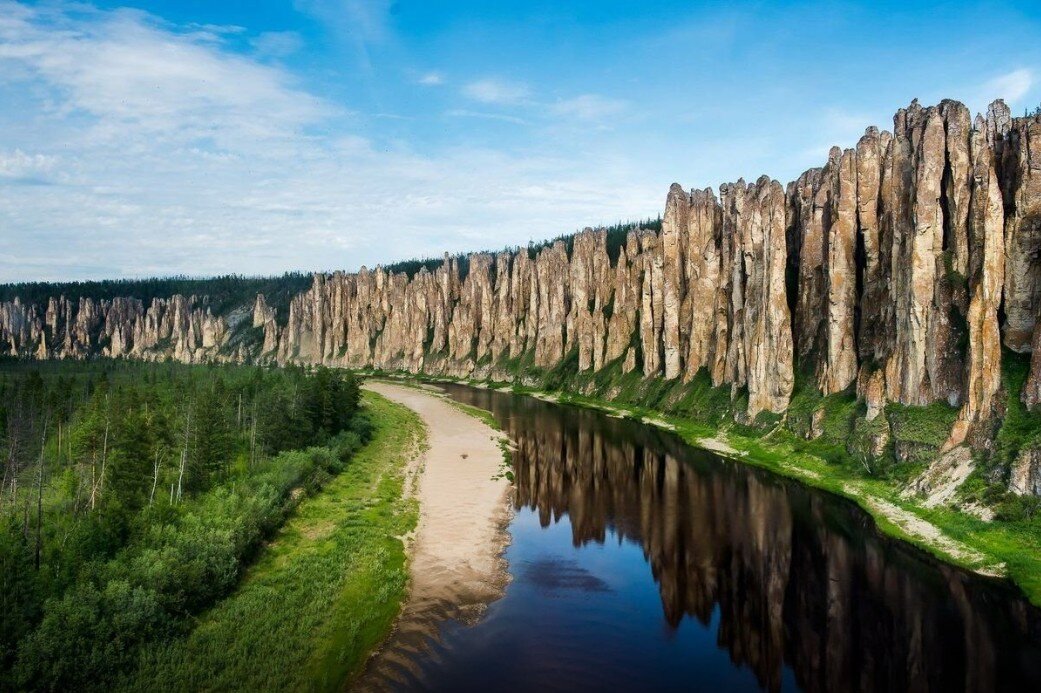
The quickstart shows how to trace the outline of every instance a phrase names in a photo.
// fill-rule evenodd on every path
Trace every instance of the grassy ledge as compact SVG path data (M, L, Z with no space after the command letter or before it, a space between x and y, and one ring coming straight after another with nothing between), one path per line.
M405 468L425 439L425 428L416 413L368 391L362 397L374 424L373 439L319 494L304 501L250 569L235 592L202 615L193 631L182 639L150 647L141 658L137 671L121 683L125 689L199 690L339 690L359 672L369 653L387 636L406 596L408 578L406 550L401 538L414 529L418 516L417 503L404 492Z
M864 473L861 465L846 454L816 441L805 441L779 425L756 430L748 426L701 422L689 417L673 415L651 407L613 402L597 397L543 387L531 387L509 382L423 376L417 379L413 374L377 372L378 377L429 382L456 382L536 397L544 400L601 411L609 415L633 419L674 432L691 445L712 451L727 460L760 467L853 501L872 516L883 532L905 541L942 560L987 576L1008 578L1020 588L1031 602L1041 607L1041 531L1036 517L1018 521L985 521L967 513L947 507L925 508L915 497L902 494L904 480L896 476L876 479ZM837 417L852 414L851 403L837 397L835 402L823 401L820 406Z

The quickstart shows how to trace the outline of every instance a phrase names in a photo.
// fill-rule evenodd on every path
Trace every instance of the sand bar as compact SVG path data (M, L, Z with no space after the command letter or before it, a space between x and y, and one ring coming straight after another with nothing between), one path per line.
M410 472L415 480L410 485L419 501L420 518L414 534L410 539L410 594L393 633L379 652L374 655L357 687L368 690L389 690L410 679L415 673L410 665L415 655L430 646L444 620L453 619L468 621L476 619L489 603L501 597L509 576L502 554L508 540L509 499L510 483L502 476L502 452L498 444L503 434L453 405L441 395L421 389L371 380L363 386L414 410L428 428L427 449L421 451Z

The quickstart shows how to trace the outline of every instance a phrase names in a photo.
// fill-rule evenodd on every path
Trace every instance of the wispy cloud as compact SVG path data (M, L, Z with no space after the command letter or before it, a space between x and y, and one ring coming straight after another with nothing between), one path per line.
M190 142L204 140L221 147L232 147L301 130L335 113L337 108L297 88L287 73L215 47L194 34L169 31L153 18L137 12L118 11L97 15L94 21L82 21L71 15L54 15L45 12L15 15L0 25L0 71L0 83L31 80L49 93L45 106L57 117L88 116L90 136L104 140L126 142L135 136Z
M522 118L505 114L482 112L463 109L451 109L446 111L446 115L453 117L476 118L481 119L494 120L522 125L528 122Z
M551 146L493 150L460 145L432 147L421 155L397 139L380 140L337 106L313 95L282 65L265 63L254 50L242 53L242 36L220 39L217 32L180 27L139 11L107 11L59 5L32 6L0 3L0 166L0 203L0 281L184 273L276 273L291 268L351 268L398 259L402 246L419 255L505 245L556 233L584 223L607 222L657 208L660 190L638 167L606 159L595 151L583 157L560 155ZM529 90L496 82L473 92L496 103L527 97ZM459 108L452 117L487 118L522 124L522 117Z
M424 86L439 86L444 84L445 80L444 75L436 71L430 71L418 76L417 83Z
M29 154L18 149L8 152L0 151L0 178L15 179L31 179L38 180L51 175L55 172L59 161L58 157L39 154Z
M1034 83L1034 77L1031 70L1024 68L1020 68L998 76L986 82L981 90L983 96L987 99L993 99L1002 98L1010 102L1017 102L1029 92Z
M261 33L250 42L259 57L283 58L298 52L303 48L304 43L302 38L296 31L271 31Z
M389 31L388 20L392 4L390 0L294 0L294 6L300 11L310 15L324 22L338 31L367 43L377 42L385 39Z
M481 103L496 105L508 105L519 104L528 98L531 93L530 87L522 83L513 82L495 78L486 78L471 82L463 87L462 93L468 98Z
M1035 70L1027 67L1014 67L975 82L962 83L961 87L949 91L960 95L972 112L983 113L991 102L997 99L1003 99L1015 111L1021 107L1032 107L1037 102L1027 103L1027 100L1036 87ZM942 93L937 96L947 95Z
M561 100L551 105L550 110L555 114L562 117L592 121L619 115L627 109L628 105L624 100L610 98L595 94L584 94L571 98Z
M812 140L807 148L797 154L804 166L819 166L825 163L832 147L837 146L844 148L853 147L870 125L887 127L886 115L861 111L853 111L838 107L827 107L813 117L814 127L806 132L812 133Z
M313 17L328 26L331 31L353 46L357 54L360 67L367 73L372 71L371 47L387 40L390 34L389 18L392 7L391 0L294 0L294 6L297 10Z

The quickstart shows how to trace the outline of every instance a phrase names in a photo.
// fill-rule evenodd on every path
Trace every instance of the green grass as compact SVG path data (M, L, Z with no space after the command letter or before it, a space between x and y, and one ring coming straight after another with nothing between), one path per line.
M234 593L202 616L189 636L147 650L137 671L123 682L122 688L141 690L339 690L358 673L369 652L385 638L399 612L407 590L406 552L400 538L414 528L418 515L415 501L404 498L404 466L425 438L423 424L413 412L370 392L363 396L375 426L372 441L353 458L345 471L329 482L320 494L305 500L259 558Z
M1041 408L1032 412L1028 410L1019 397L1029 372L1030 354L1018 354L1006 349L1002 355L1002 371L1007 394L1005 415L995 439L995 463L1007 467L1023 448L1037 444L1041 438Z
M481 421L494 430L501 431L501 427L492 413L484 409L453 400L447 400L451 405L471 416Z
M890 479L874 477L864 473L863 467L848 460L843 463L833 462L819 453L821 447L829 444L820 440L808 441L782 428L768 437L751 437L729 431L723 438L738 454L729 457L735 461L760 467L854 501L872 516L883 531L908 542L944 560L970 569L1004 562L1009 578L1021 587L1031 601L1041 607L1041 525L1036 517L1028 522L986 522L953 509L927 509L900 495L901 485ZM875 511L865 502L869 497L880 499L904 509L933 524L949 536L985 556L982 562L963 560L909 534ZM719 431L698 422L637 407L624 408L587 396L562 395L557 399L562 403L621 413L667 426L690 444L698 446L702 438L717 435ZM847 415L841 412L834 414L838 419Z

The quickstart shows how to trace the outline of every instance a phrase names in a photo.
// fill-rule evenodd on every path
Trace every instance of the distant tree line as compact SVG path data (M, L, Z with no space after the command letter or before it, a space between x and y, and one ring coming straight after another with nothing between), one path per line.
M224 314L236 307L252 304L258 293L263 294L269 306L275 307L281 320L286 320L290 298L310 288L313 275L297 272L289 272L280 276L266 277L253 277L238 275L226 275L209 278L195 278L182 276L73 282L37 282L0 284L0 301L10 301L17 297L24 303L45 308L49 298L63 296L74 302L84 297L99 300L110 300L117 297L133 297L141 300L146 307L156 298L167 298L176 295L207 297L214 314Z
M612 265L616 264L629 232L638 229L661 231L661 218L621 222L603 228L607 233L607 249ZM564 243L569 259L573 251L576 232L558 236L547 240L536 242L532 241L526 246L508 246L499 251L483 251L494 256L503 252L512 254L519 252L522 248L527 250L529 258L534 259L541 250L551 247L559 241ZM423 269L433 273L444 265L444 257L403 260L382 267L389 273L404 273L411 279ZM465 279L469 272L469 257L477 253L461 253L448 257L457 263L461 280Z
M139 299L147 307L154 298L168 298L175 295L206 297L213 313L223 315L238 307L251 305L257 294L263 294L268 305L275 308L279 324L286 324L290 299L310 288L313 280L311 273L287 272L280 276L259 277L230 274L207 278L183 276L68 282L32 282L0 284L0 302L19 299L22 303L44 309L49 299L63 296L72 301L87 298L98 300L110 300L117 297L131 297ZM661 216L655 219L621 222L604 228L607 232L607 248L612 264L616 263L629 232L639 228L661 231ZM433 273L444 264L444 257L405 260L385 265L384 270L390 273L404 273L411 279L423 269ZM564 242L569 256L573 251L575 232L539 242L532 242L525 246L530 257L534 259L538 252L560 241ZM456 261L461 279L468 277L470 253L460 253L450 257ZM517 253L522 246L504 248L502 252Z

